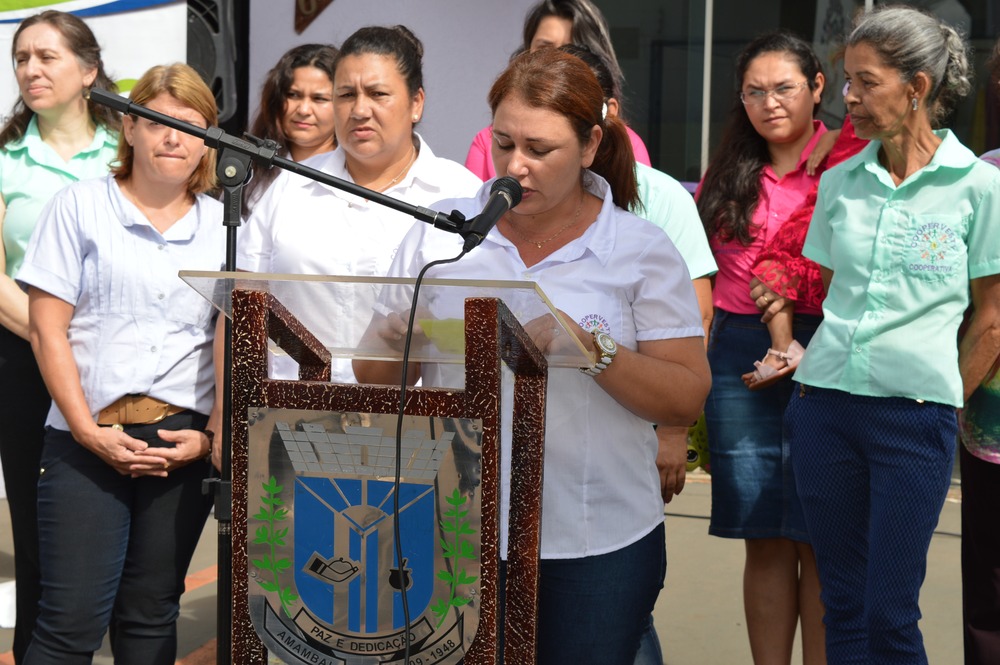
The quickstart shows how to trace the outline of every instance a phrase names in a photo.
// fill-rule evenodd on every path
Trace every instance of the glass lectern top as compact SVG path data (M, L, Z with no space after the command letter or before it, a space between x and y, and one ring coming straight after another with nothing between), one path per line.
M333 357L384 360L399 359L400 352L383 343L378 335L364 333L388 315L396 312L405 319L411 306L415 280L410 278L356 277L224 272L180 271L180 277L227 316L231 315L231 294L234 289L268 292L327 347ZM535 282L475 280L425 279L420 286L414 339L410 357L412 361L460 364L465 361L464 304L466 298L499 298L532 337L538 341L550 367L579 367L592 365L594 356L563 324L556 309ZM552 339L556 340L542 348L542 341ZM281 350L272 345L272 350L280 355Z

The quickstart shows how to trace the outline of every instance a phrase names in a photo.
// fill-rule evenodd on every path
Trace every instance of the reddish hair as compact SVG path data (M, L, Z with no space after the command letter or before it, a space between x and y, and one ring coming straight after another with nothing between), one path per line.
M592 128L596 125L602 129L603 136L590 169L609 181L615 205L630 210L639 200L632 147L624 124L614 116L604 117L604 91L589 67L578 58L555 49L543 48L533 53L526 52L514 59L494 83L488 95L488 102L494 115L503 99L514 96L531 107L546 109L567 118L583 146L590 138Z
M175 63L170 65L158 65L147 70L130 91L129 100L143 106L162 94L167 94L202 116L209 127L218 124L218 111L214 95L195 69L184 63ZM188 179L187 190L192 196L211 191L217 187L216 164L216 149L209 149ZM134 150L123 133L119 137L117 163L111 170L112 174L126 180L132 176L134 161Z

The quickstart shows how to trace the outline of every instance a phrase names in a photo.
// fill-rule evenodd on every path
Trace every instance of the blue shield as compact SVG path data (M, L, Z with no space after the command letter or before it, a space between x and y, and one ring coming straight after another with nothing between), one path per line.
M298 477L295 484L294 580L300 600L315 618L337 629L356 634L380 634L400 629L404 626L401 587L405 584L411 616L420 616L431 602L434 586L435 491L432 484L402 483L399 490L399 514L404 563L401 567L395 553L393 511L394 494L392 482L377 479Z

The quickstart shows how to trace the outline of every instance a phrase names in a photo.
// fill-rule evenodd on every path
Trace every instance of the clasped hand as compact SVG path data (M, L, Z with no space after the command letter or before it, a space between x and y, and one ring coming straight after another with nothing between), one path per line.
M209 447L206 433L196 430L158 430L157 435L164 441L175 444L172 448L151 446L146 442L130 436L124 431L108 427L99 427L89 438L89 442L83 444L121 474L134 477L147 476L166 477L169 472L204 457Z

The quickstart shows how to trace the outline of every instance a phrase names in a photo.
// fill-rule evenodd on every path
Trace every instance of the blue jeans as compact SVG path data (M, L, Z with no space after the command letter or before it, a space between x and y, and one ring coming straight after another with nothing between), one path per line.
M810 538L815 551L825 610L827 657L829 663L927 664L919 626L919 590L925 577L927 552L950 482L956 442L957 422L954 407L900 398L858 396L839 391L808 388L794 394L785 417L796 481Z
M541 559L538 619L538 650L536 663L548 665L663 665L654 659L659 652L658 639L652 627L652 610L666 573L665 528L662 524L637 542L620 550L603 555L573 559ZM506 583L506 562L500 561L498 582L500 607L504 605L504 590ZM503 654L503 635L500 631L499 653Z
M170 472L168 478L123 476L73 439L69 432L49 428L46 433L38 491L39 537L42 571L42 595L37 623L24 663L28 665L89 665L109 628L116 664L173 665L176 655L176 624L186 571L210 509L210 500L202 494L202 480L209 474L209 464L199 461ZM203 429L208 418L192 412L182 412L153 425L126 426L126 433L156 446L171 446L156 436L156 429Z
M654 618L651 614L648 618L648 625L641 638L639 649L634 661L634 665L663 665L663 657L659 639L654 623Z
M537 663L548 665L634 665L639 646L664 579L666 569L665 532L662 524L631 546L607 554L574 559L543 559L540 564L540 582L538 632L539 640Z

